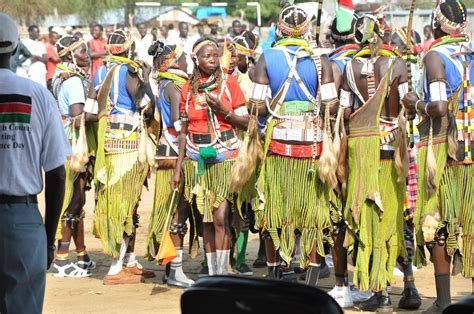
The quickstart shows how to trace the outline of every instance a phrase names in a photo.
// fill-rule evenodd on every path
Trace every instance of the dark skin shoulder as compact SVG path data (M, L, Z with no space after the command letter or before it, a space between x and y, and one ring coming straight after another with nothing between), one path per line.
M381 116L384 117L397 117L401 108L399 104L398 85L407 81L406 66L405 62L400 58L395 58L391 78L389 94L382 109ZM363 64L362 62L352 61L352 67L357 87L365 101L369 99L366 76L362 74ZM374 66L375 67L374 72L375 86L377 87L389 69L389 57L379 57ZM347 79L346 71L345 71L342 89L349 91L350 89Z
M421 113L427 112L430 117L438 117L445 116L448 111L448 101L433 101L426 104L422 101L417 107L418 97L413 93L408 93L403 100L404 106L409 109L414 110L416 106ZM445 64L442 58L435 51L430 51L424 58L424 65L428 82L429 83L435 81L446 81Z
M145 94L150 98L151 106L147 109L149 110L145 113L148 117L153 115L155 98L148 80L149 75L151 67L146 64L143 73L144 81L142 82L136 73L130 72L132 71L127 71L126 87L129 94L132 98L133 102L137 105L139 105L141 100ZM88 97L92 99L97 99L98 94L92 83L89 88ZM98 116L88 113L86 116L86 121L97 121Z
M149 65L145 64L143 68L143 82L137 74L129 70L127 74L126 84L127 90L132 99L134 103L138 106L143 97L146 95L148 96L151 102L151 107L150 105L145 115L148 116L152 116L154 108L154 100L155 98L149 83L149 75L151 68Z
M343 78L343 74L339 68L339 67L336 62L331 62L332 70L336 89L340 94L340 89L342 88Z

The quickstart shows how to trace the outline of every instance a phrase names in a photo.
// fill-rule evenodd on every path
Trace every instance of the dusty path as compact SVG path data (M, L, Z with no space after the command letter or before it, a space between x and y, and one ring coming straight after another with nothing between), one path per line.
M92 257L97 263L97 269L93 271L93 277L85 279L55 278L48 274L44 309L44 313L134 313L180 313L180 298L182 290L169 288L161 283L163 272L163 267L143 259L148 221L152 207L154 183L151 183L149 191L144 190L139 210L141 218L136 245L136 252L140 262L148 268L156 271L157 277L139 285L119 286L102 286L102 279L110 265L110 258L102 253L99 240L95 239L91 234L93 211L93 195L89 193L85 209L87 213L86 222L86 242L87 248ZM432 265L415 272L416 283L423 300L423 309L428 308L433 302L436 295ZM472 293L472 287L471 280L458 276L452 278L451 287L452 295L455 300ZM203 259L201 252L196 259L190 259L189 255L185 254L184 259L184 267L187 274L196 279ZM250 266L255 258L258 247L258 239L251 235L247 255L247 262ZM392 302L396 307L403 285L403 277L396 277L397 282L392 287ZM329 291L334 285L334 276L330 278L321 280L320 287ZM254 269L254 276L264 276L267 269ZM347 313L355 313L355 311L347 311ZM75 253L71 253L72 259Z

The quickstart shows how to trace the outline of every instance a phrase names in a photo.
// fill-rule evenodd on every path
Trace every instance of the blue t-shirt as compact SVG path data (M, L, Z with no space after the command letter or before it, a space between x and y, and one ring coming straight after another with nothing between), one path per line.
M69 107L74 104L80 103L85 104L86 99L85 92L85 87L82 80L78 76L74 76L69 78L62 83L59 89L57 99L61 115L67 117L71 117Z

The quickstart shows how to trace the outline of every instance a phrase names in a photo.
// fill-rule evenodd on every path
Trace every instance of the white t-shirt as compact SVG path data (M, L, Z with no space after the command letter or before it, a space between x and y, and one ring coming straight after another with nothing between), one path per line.
M26 72L29 78L34 81L38 83L44 87L46 87L46 75L47 71L45 63L41 62L42 61L31 62L31 60L26 60L21 66ZM23 43L31 53L32 55L37 56L42 56L47 54L46 47L44 43L40 41L36 41L28 38L22 41Z
M146 62L150 65L154 64L153 63L153 57L148 54L148 50L151 45L152 45L153 41L153 37L151 34L147 34L144 38L140 38L140 35L139 37L135 39L135 51L138 59Z
M52 95L47 89L32 81L18 76L8 69L0 69L0 167L1 171L0 180L0 194L22 196L39 194L43 188L42 171L48 172L64 164L71 151L70 146L65 134L56 102Z
M69 107L74 104L78 104L80 103L85 104L86 98L85 91L85 87L83 81L77 76L73 76L64 81L61 85L58 93L57 100L60 112L63 116L67 117L71 117Z
M193 72L193 67L194 69L193 63L191 57L192 48L194 44L197 40L191 36L189 36L185 39L186 38L180 38L179 33L170 40L174 45L178 45L181 47L182 51L186 53L186 59L188 67L187 68L187 73L190 74Z

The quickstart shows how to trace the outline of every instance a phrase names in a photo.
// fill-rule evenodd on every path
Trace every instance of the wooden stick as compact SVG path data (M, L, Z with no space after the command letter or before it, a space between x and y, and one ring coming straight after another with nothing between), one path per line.
M333 201L329 201L334 210L340 215L345 224L347 229L349 230L351 234L359 243L362 248L365 248L366 246L353 229L347 220L345 219L343 214L337 207L334 203Z
M410 57L413 53L411 46L411 40L413 27L414 9L415 11L416 0L412 0L409 14L409 18L407 28L407 33L406 37L407 37L406 47L405 51L406 55L407 75L408 79L408 87L409 93L413 91L412 75L411 70L411 62ZM410 147L413 148L414 146L414 139L413 120L409 120L409 127L408 131L410 139Z
M169 226L168 226L171 214L171 210L172 212L175 197L178 191L176 188L175 190L173 190L172 196L170 204L167 215L165 222L164 227L162 231L163 232L169 228Z
M317 17L316 34L316 43L318 47L321 47L320 39L321 27L322 7L323 5L323 0L318 0L318 13Z

